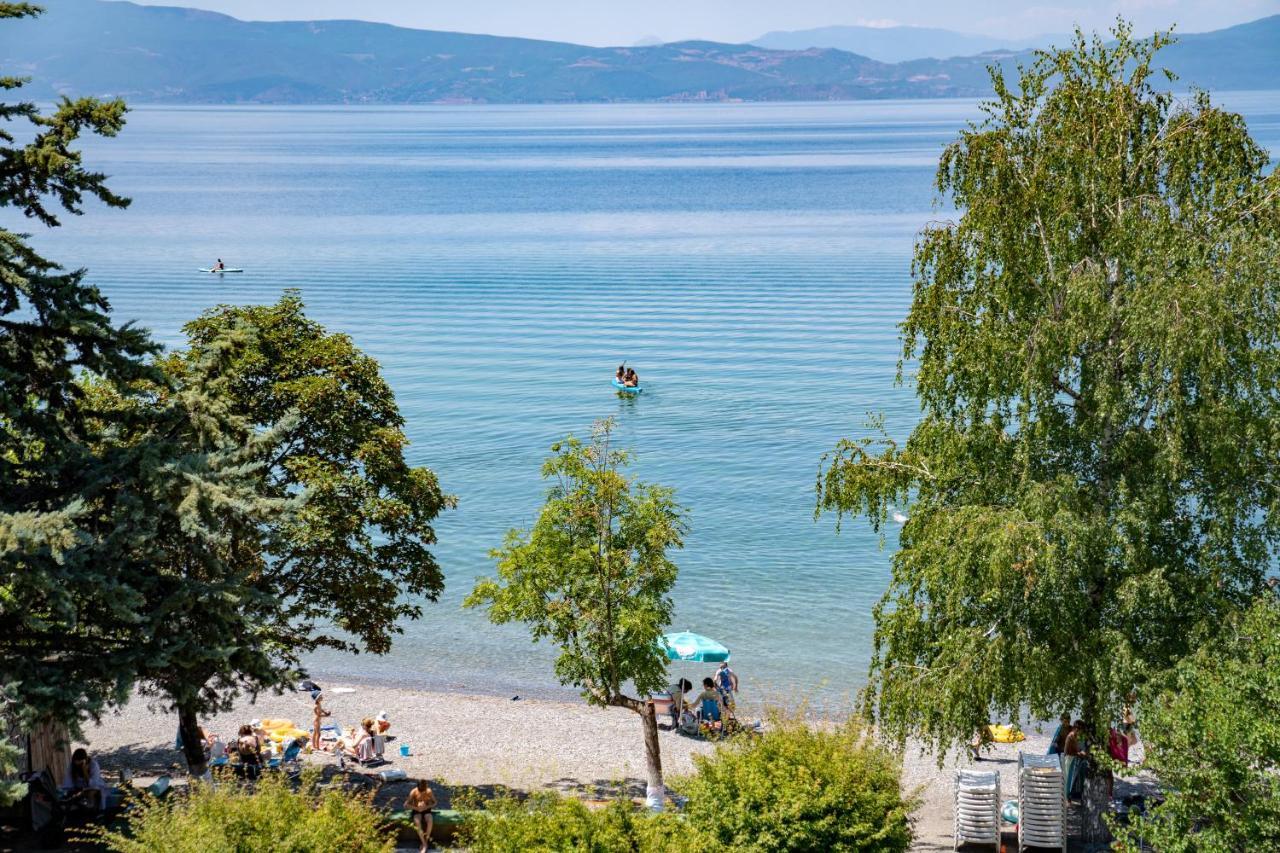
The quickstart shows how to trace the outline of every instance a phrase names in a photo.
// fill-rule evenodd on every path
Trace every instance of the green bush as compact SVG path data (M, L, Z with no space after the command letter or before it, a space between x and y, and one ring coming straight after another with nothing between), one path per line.
M918 802L900 791L901 767L894 755L872 740L864 727L852 721L832 730L816 730L797 721L777 720L763 737L731 741L709 756L695 756L697 774L675 784L678 791L689 798L685 814L693 847L706 850L769 851L906 851L914 838L908 818Z
M1227 624L1220 638L1178 665L1165 691L1145 709L1140 726L1147 756L1143 769L1157 775L1167 801L1119 832L1121 849L1138 852L1143 842L1162 853L1280 850L1280 671L1280 601L1271 596L1257 603L1240 621Z
M675 841L679 831L674 818L646 813L627 800L614 800L601 809L590 809L581 800L552 793L538 793L524 800L502 797L487 801L485 811L469 814L459 840L474 853L549 853L562 851L576 853L614 853L620 851L651 853L676 849Z
M385 817L373 807L368 796L335 789L320 789L316 773L306 773L297 791L276 774L266 775L252 788L233 782L220 782L214 786L196 784L184 795L162 800L144 800L129 818L123 831L101 831L95 838L115 853L236 853L240 851L307 851L311 853L383 853L394 849L394 836L385 823Z

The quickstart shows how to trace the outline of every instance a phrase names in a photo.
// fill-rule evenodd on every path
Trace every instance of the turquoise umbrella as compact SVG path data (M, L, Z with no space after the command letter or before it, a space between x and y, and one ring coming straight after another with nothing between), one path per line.
M722 644L710 638L686 631L664 635L662 639L665 651L669 660L675 660L697 662L724 662L730 660L730 651Z

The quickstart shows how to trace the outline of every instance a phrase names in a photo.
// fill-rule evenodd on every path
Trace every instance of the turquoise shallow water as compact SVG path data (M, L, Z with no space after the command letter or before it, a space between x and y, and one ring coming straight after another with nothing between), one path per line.
M681 554L676 624L723 640L748 690L837 701L862 685L870 652L871 608L888 582L888 554L862 522L813 521L814 481L820 456L877 409L896 433L908 431L918 410L909 390L892 384L899 348L895 326L907 308L912 237L933 216L931 178L939 151L976 109L972 102L361 109L140 109L121 138L90 145L90 158L134 204L127 212L92 211L37 241L68 266L87 266L122 319L136 319L168 344L180 343L180 324L214 303L272 300L286 287L300 288L314 318L351 336L382 363L407 420L412 461L430 465L461 504L437 525L448 590L383 658L316 656L316 673L469 690L554 693L549 650L532 647L519 628L497 629L459 604L508 527L530 523L544 494L537 469L553 440L613 414L641 478L674 486L691 513L692 532ZM1280 147L1280 94L1248 93L1224 97L1274 151ZM619 400L608 381L623 358L638 368L648 389L639 400ZM219 256L249 272L216 280L193 272Z

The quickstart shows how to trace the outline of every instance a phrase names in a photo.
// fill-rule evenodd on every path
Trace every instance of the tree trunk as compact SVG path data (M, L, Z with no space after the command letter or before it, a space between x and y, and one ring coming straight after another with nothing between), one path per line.
M1111 783L1110 773L1099 766L1097 762L1089 759L1085 773L1081 803L1081 841L1085 850L1105 850L1110 848L1111 834L1103 818L1108 806Z
M179 720L179 730L181 737L184 757L188 766L189 775L193 779L203 777L207 771L207 764L204 751L204 744L199 727L197 714L193 706L188 703L178 702Z
M665 794L655 707L653 701L643 701L640 710L645 742L647 781L646 800L650 808L656 811L662 810L665 799Z

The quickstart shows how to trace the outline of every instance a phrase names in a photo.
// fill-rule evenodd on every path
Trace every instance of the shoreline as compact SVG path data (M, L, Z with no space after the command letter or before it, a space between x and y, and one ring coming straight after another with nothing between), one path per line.
M583 796L615 795L621 788L633 796L643 795L645 768L642 729L638 715L621 708L594 708L583 701L571 702L530 697L517 700L489 695L390 687L357 679L324 682L327 707L342 727L358 725L361 718L386 711L391 723L386 755L390 763L374 769L351 768L375 779L379 770L403 769L409 778L426 777L446 792L451 785L489 790L504 787L525 791L552 790ZM84 727L86 743L108 773L127 767L140 778L166 773L185 777L181 755L174 747L175 715L151 711L145 696L136 696L122 709ZM942 765L913 742L899 752L904 792L919 791L920 805L915 814L916 850L951 850L952 787L954 769L973 765L964 753L945 755ZM254 703L242 698L231 711L202 719L203 727L228 739L239 725L255 718L290 718L303 729L310 729L312 703L308 693L289 692L281 695L262 694ZM978 767L1001 770L1006 798L1016 796L1017 755L1021 751L1044 753L1050 733L1027 727L1023 743L993 745ZM663 730L659 732L664 772L669 777L692 773L694 756L712 753L717 745ZM304 758L305 763L336 771L336 759L317 752ZM756 717L750 695L742 703L746 722ZM404 783L386 785L388 802L394 801ZM402 758L398 749L407 743L412 755Z

